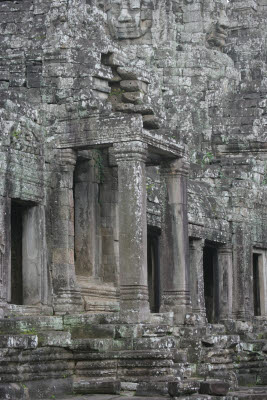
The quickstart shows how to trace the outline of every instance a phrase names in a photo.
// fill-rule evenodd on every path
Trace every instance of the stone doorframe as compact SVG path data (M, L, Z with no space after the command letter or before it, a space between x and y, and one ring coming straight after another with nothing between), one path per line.
M267 317L267 250L265 249L258 248L254 247L252 252L252 256L257 255L259 259L258 260L259 285L260 305L260 316L263 317ZM252 263L252 270L253 268L253 261ZM252 277L253 275L253 270L252 272ZM253 296L254 298L254 293Z
M17 305L18 311L20 306L24 307L31 306L41 307L48 304L48 275L46 257L45 213L44 204L21 202L24 209L22 216L23 233L21 238L22 242L22 265L23 299L22 304ZM0 243L0 305L4 310L12 307L11 300L11 207L11 198L7 197L0 197L0 228L1 232Z
M233 318L232 317L233 291L233 252L232 245L228 243L223 244L218 242L215 247L217 252L217 287L218 313L217 317L219 321ZM191 277L190 281L192 304L192 311L201 318L199 322L206 323L206 310L204 288L203 250L204 251L205 242L204 238L190 237L190 271Z

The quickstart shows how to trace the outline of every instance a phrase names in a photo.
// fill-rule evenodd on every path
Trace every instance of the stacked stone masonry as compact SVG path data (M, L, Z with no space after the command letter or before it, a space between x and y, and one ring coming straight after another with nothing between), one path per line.
M132 395L136 398L171 398L205 400L267 399L267 4L265 0L0 0L0 371L0 400L32 400L54 398L81 398L85 394L114 399Z

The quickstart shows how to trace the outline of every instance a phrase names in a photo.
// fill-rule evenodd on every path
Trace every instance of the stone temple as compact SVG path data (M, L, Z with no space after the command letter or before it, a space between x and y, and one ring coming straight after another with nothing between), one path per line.
M119 399L125 396L206 400L267 400L267 0L0 0L0 400L36 400L100 394L98 398Z

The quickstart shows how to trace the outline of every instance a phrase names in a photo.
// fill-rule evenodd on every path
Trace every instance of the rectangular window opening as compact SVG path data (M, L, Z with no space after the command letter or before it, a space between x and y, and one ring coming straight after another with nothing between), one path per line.
M254 309L254 315L256 316L260 316L261 314L261 299L260 280L260 260L262 256L259 254L255 254L254 252L253 257L253 289Z
M204 284L204 290L206 313L207 319L209 323L213 323L217 322L218 316L218 297L219 293L218 288L218 258L217 249L214 247L206 245L203 251L203 262Z
M22 241L23 229L22 225L23 215L23 206L13 200L11 203L11 304L23 305L23 285L22 262Z
M158 229L155 229L148 227L147 244L147 261L148 283L148 287L150 310L153 313L158 313L160 308L160 275L159 252L159 237L160 233Z

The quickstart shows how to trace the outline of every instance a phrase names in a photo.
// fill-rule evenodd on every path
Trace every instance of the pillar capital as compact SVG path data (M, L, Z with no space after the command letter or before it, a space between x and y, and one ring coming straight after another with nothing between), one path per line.
M164 161L161 165L161 172L163 175L176 177L174 176L183 176L187 177L189 173L189 170L190 164L187 159L183 158L180 158L172 161Z
M226 244L222 246L218 247L218 253L221 254L225 254L232 255L233 249L232 245L229 243Z
M58 154L59 157L58 162L61 166L68 166L75 167L76 164L77 154L74 150L70 149L61 149Z
M202 249L202 252L205 245L205 239L201 238L198 238L190 237L189 245L190 249Z
M148 148L147 144L141 141L128 141L126 142L114 143L113 148L113 154L117 162L130 161L135 161L146 162L147 158L148 151L147 148Z

